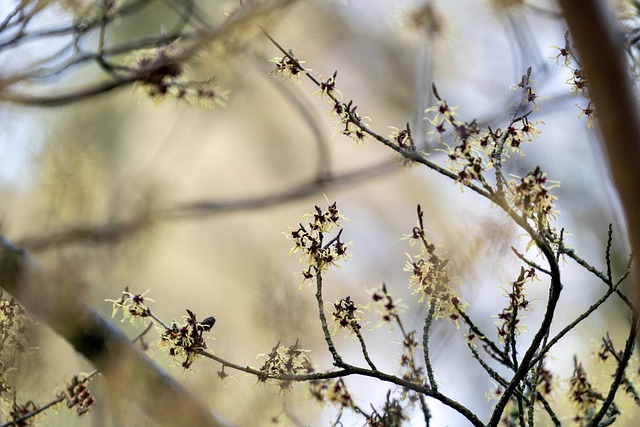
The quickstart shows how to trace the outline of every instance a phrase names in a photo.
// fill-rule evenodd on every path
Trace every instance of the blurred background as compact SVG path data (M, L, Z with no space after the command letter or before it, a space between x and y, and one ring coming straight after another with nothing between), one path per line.
M367 306L370 290L385 283L390 292L408 306L403 318L406 328L421 330L426 309L408 289L409 274L403 271L409 245L399 239L416 225L416 204L423 206L429 236L450 263L450 273L462 298L470 303L469 314L486 332L495 333L495 317L507 304L504 290L518 275L521 264L509 247L524 248L528 240L505 215L483 198L425 167L405 167L393 152L372 140L360 146L343 136L327 112L331 107L304 76L286 81L269 76L279 52L256 28L242 30L193 58L184 72L196 81L210 79L228 94L224 107L200 108L170 98L159 104L127 86L68 105L54 107L26 106L8 100L0 105L0 225L2 234L31 252L43 267L68 279L71 288L108 317L112 313L108 298L116 299L127 285L132 292L149 291L151 310L168 322L192 311L200 317L216 316L209 347L215 354L237 364L258 367L274 345L299 342L319 369L329 369L332 361L323 341L312 287L300 286L302 266L282 233L299 224L302 215L333 200L348 219L342 238L353 243L350 260L325 276L325 301L331 302L347 296ZM576 116L588 101L570 94L569 73L552 58L564 44L565 27L554 1L468 1L305 0L291 3L257 22L319 76L329 77L338 69L337 87L382 136L410 123L420 147L441 165L445 157L435 145L423 111L435 103L430 88L434 82L441 97L458 108L459 120L496 128L506 125L519 94L509 88L531 67L540 107L530 118L544 121L539 138L509 160L504 171L522 177L539 165L561 186L553 190L558 208L557 229L565 228L566 243L598 268L604 268L607 226L613 223L614 272L620 273L628 255L624 228L594 130ZM149 353L209 406L237 425L328 425L336 419L336 408L315 406L300 383L289 393L227 368L228 379L218 380L218 365L202 359L189 372L174 366L164 351L151 347ZM458 330L443 319L434 326L431 354L441 390L472 409L483 421L489 418L495 384L472 359L464 342L465 325ZM67 377L93 369L53 332L39 327L38 351L21 361L15 377L19 397L46 402ZM628 328L627 314L613 299L556 346L547 363L557 376L556 398L562 402L576 353L589 370L600 339L607 331L620 348ZM107 44L162 34L180 19L180 12L170 0L154 2L107 28ZM564 291L553 331L559 331L604 293L604 284L569 260L563 265ZM14 92L51 97L104 79L104 72L91 61L40 79L25 79L10 88ZM380 320L369 310L363 332L373 361L383 371L396 374L401 350L399 330L376 326ZM0 55L3 82L69 43L69 38L55 37L6 47ZM91 385L98 403L92 412L79 418L61 412L39 419L37 425L130 425L140 420L123 409L116 413L102 400L100 379ZM390 386L371 379L347 378L346 383L360 407L380 407ZM81 2L50 2L34 22L44 28L73 21ZM544 278L527 286L533 307L524 321L533 336L545 304L548 284ZM200 2L195 10L204 21L217 24L237 5L233 2ZM433 425L465 426L465 418L429 399ZM356 340L339 332L334 339L347 362L365 366ZM345 411L343 425L362 425L362 420ZM141 331L113 318L132 338ZM96 31L84 40L88 51L100 37ZM419 426L423 416L416 410L409 417ZM3 18L13 11L14 4L0 7ZM628 425L633 425L633 409L626 409ZM560 404L558 415L570 417Z

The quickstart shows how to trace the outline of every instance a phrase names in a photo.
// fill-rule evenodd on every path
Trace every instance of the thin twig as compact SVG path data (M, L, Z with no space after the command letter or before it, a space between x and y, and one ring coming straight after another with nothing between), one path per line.
M359 341L363 355L365 360L372 370L376 371L377 369L371 360L368 352L366 344L362 335L359 328L359 324L355 321L352 321L351 327Z
M552 274L548 270L531 260L527 258L514 247L512 245L511 248L515 255L521 260L531 267L550 276Z
M438 390L438 385L435 376L432 364L431 363L429 349L429 334L431 325L434 318L436 299L431 299L429 310L425 318L423 330L423 337L422 341L424 357L425 366L426 368L430 386L436 391Z
M318 307L319 317L324 336L325 341L332 356L333 357L334 365L338 367L343 367L344 364L334 345L328 326L325 313L322 291L322 273L317 271L316 278L316 293L315 295Z
M617 285L607 290L607 292L584 312L559 332L541 349L539 353L531 362L532 363L531 367L540 361L553 346L563 337L591 314L597 310L604 302L606 302L611 295L616 292L619 282Z

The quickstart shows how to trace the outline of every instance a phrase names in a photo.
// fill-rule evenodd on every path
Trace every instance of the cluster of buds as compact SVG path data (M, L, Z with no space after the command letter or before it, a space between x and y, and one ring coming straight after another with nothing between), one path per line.
M344 329L358 334L362 326L361 323L363 319L359 316L363 312L363 307L351 300L350 295L333 304L335 309L332 314L334 325L334 332L339 329Z
M460 123L456 125L454 141L458 144L452 146L448 146L447 155L447 159L452 170L457 172L456 181L465 184L475 181L480 181L483 170L483 162L476 147L478 139L479 130L475 120L470 123Z
M198 355L207 348L206 341L204 333L210 331L216 320L214 317L208 317L199 322L195 314L187 309L188 316L183 317L184 322L180 323L173 321L162 333L160 346L169 347L168 354L175 359L182 359L181 366L185 369L190 368Z
M129 292L129 288L126 286L120 299L116 300L107 299L106 302L111 302L113 306L112 311L112 317L116 316L118 312L122 311L122 321L129 319L132 324L141 319L143 323L151 316L151 309L147 306L146 301L154 302L154 300L146 297L148 290L141 294L136 294Z
M511 290L506 293L509 301L509 306L501 311L498 315L497 327L499 340L504 341L512 331L517 336L521 330L519 312L523 310L526 311L530 308L530 302L524 293L524 286L526 282L534 280L536 276L534 268L526 270L522 266L517 279L511 283Z
M88 388L86 380L81 380L76 376L74 376L69 384L68 382L63 393L68 409L74 408L79 416L88 412L95 403L93 396Z
M307 265L302 273L303 281L312 279L325 271L331 266L347 257L347 244L341 240L342 228L340 223L343 218L334 202L325 211L315 205L315 212L308 214L303 218L310 218L306 225L300 224L298 229L290 230L286 235L288 239L293 240L294 245L289 254L299 251L303 252L301 258ZM335 229L339 230L334 237L327 241L326 235Z
M262 374L258 378L260 382L265 382L270 378L278 378L284 375L306 374L312 371L309 359L305 353L310 351L299 347L297 340L295 344L287 347L277 344L268 355L259 355L266 360L260 370ZM289 390L293 382L288 380L280 380L279 385L282 390Z
M555 198L549 190L559 185L554 182L548 185L546 174L537 166L534 171L519 179L519 181L511 180L508 184L508 197L513 207L526 219L533 219L540 230L548 229L551 218L555 218L556 213L553 202Z

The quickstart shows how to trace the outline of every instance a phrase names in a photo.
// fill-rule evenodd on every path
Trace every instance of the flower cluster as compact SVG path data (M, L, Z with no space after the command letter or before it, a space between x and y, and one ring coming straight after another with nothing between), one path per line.
M283 375L305 374L311 372L311 364L306 354L310 350L306 350L299 347L297 340L295 344L287 347L277 344L268 355L258 355L266 360L260 370L262 374L258 381L265 382L270 378L277 378ZM279 383L281 390L289 390L293 382L288 380L280 380Z
M524 218L535 220L536 224L540 230L547 230L551 219L556 217L556 212L554 208L554 201L556 197L552 195L549 190L558 186L558 182L548 181L546 175L538 166L534 171L516 180L512 180L507 183L508 190L507 197L511 204Z
M148 290L141 294L134 294L130 292L128 287L125 288L120 299L116 300L107 299L106 301L113 303L112 313L112 317L115 317L118 312L122 310L122 317L121 321L123 322L128 318L132 324L141 319L144 324L151 315L150 308L146 305L146 301L154 302L154 300L146 297Z
M531 78L531 67L529 67L525 75L524 74L519 83L511 85L511 89L516 90L523 90L523 104L530 104L534 107L534 111L538 111L537 109L536 100L538 97L533 89L533 81Z
M294 77L298 78L302 72L306 71L303 67L304 61L300 61L293 59L289 56L285 56L283 57L276 57L271 59L270 62L275 63L276 65L275 69L270 72L269 75L274 77L278 76L285 80Z
M326 95L333 100L338 100L342 99L342 95L340 91L336 89L336 85L337 71L334 71L333 75L325 81L321 75L320 78L319 90L312 95L318 95L323 99Z
M30 332L30 328L34 325L33 321L23 306L19 304L13 297L9 299L5 299L0 289L0 355L2 355L1 361L7 356L17 353L23 353L30 349L32 338Z
M88 412L95 403L93 396L89 390L86 381L80 379L76 376L74 376L69 384L67 382L65 390L62 394L66 402L68 408L74 408L79 416Z
M310 77L318 87L320 89L313 94L323 98L327 98L332 107L328 112L332 117L337 117L337 122L342 128L339 133L351 138L358 143L363 143L367 135L367 126L363 120L370 120L369 118L360 116L357 112L357 106L353 105L353 101L343 102L341 92L336 88L337 71L335 71L332 76L325 80L322 75L318 81L315 77ZM294 58L290 51L288 56L274 58L270 60L277 65L268 75L276 77L277 75L283 79L289 79L293 77L299 77L300 73L312 71L301 66L305 61L300 61Z
M542 365L538 373L537 389L537 393L541 394L542 396L546 396L550 395L554 388L555 384L554 374L546 367L544 359L543 358Z
M447 131L448 125L457 123L455 111L458 107L450 107L447 102L441 99L438 99L438 105L429 108L424 112L427 113L436 112L435 116L430 121L434 128L434 132L438 137L441 143L442 139Z
M216 321L214 317L208 317L199 322L195 314L187 309L188 316L183 317L184 322L180 323L173 321L170 326L163 331L160 345L169 348L168 354L175 359L182 359L181 366L186 369L190 368L198 355L207 348L206 341L203 334L211 330Z
M569 32L565 32L565 47L551 46L558 50L558 54L552 57L557 63L562 62L560 65L571 72L571 77L566 80L566 84L570 86L571 92L575 95L580 95L589 101L588 79L580 66L575 64L580 64L575 59L574 52L569 37ZM580 110L578 117L585 115L587 118L587 126L591 128L597 115L590 100L586 107L578 106Z
M391 398L391 393L389 390L387 393L385 402L380 411L373 408L373 412L367 419L367 426L374 427L401 426L409 419L399 399L395 398Z
M575 407L575 414L573 421L577 423L583 423L594 413L598 394L593 388L581 363L574 358L574 368L573 373L569 380L569 399Z
M126 62L134 73L139 76L134 85L135 89L141 90L156 103L160 103L167 99L174 99L184 101L190 104L204 108L210 108L215 105L224 106L228 97L228 92L213 84L211 80L201 81L184 80L182 77L184 73L184 66L175 59L178 53L177 45L173 43L158 48L136 51L126 58Z
M433 305L435 317L447 317L457 326L459 317L458 312L465 304L460 299L457 293L450 285L450 280L447 269L448 259L441 258L436 252L435 246L426 237L423 225L423 213L419 205L418 208L419 225L413 228L412 235L406 236L410 241L410 246L420 243L421 251L416 255L412 256L408 254L409 259L404 269L412 274L409 280L409 286L414 288L413 293L419 295L419 302L426 301Z
M342 408L355 408L355 405L350 392L349 392L342 378L335 380L314 380L310 381L310 392L313 398L319 403L328 403L340 406Z
M327 97L331 107L327 114L337 118L337 124L342 127L339 133L351 138L358 143L363 143L367 135L365 120L371 120L367 117L361 117L357 111L357 106L353 105L353 100L346 103L342 101L342 94L336 87L337 70L331 77L325 81L321 76L318 84L320 89L313 94L318 95L322 98Z
M614 375L614 373L619 367L619 363L624 357L624 350L616 350L608 333L602 340L599 348L596 354L596 362L600 364L607 375ZM621 381L621 387L624 391L633 401L636 405L640 406L640 393L637 388L637 385L640 380L640 371L637 367L637 360L632 357L633 364L636 365L636 369L631 369L630 365L623 373Z
M341 240L342 228L340 223L343 218L334 202L325 211L315 205L315 212L304 216L309 219L306 225L300 224L298 229L291 230L286 234L287 238L293 241L294 245L289 254L299 251L303 252L301 258L307 265L302 273L303 281L312 279L327 270L330 266L335 265L339 261L347 258L347 244ZM335 236L327 241L327 234L335 229L339 230Z
M445 153L447 168L457 175L456 181L466 185L474 181L484 183L483 172L492 168L496 162L504 162L510 151L522 154L521 147L522 143L530 142L538 136L539 132L537 127L542 121L530 121L528 117L530 113L512 119L504 129L481 129L475 120L468 122L459 121L456 117L455 108L449 106L446 101L438 98L438 105L427 109L425 113L436 113L430 121L434 129L431 133L435 134L440 145L444 147L441 151ZM522 78L521 82L512 86L524 90L523 103L530 103L535 106L537 96L533 90L529 73Z
M343 329L348 330L357 334L362 327L361 323L363 319L359 316L363 311L363 307L351 300L350 296L348 296L333 304L334 310L332 314L334 327L334 333L339 329Z
M380 316L381 320L381 324L386 323L390 323L397 320L399 318L399 314L404 311L407 307L401 303L401 299L394 299L387 289L386 284L382 284L381 288L370 291L371 297L374 307L374 312Z
M509 306L502 310L498 315L497 327L499 340L503 341L507 339L510 333L518 335L522 329L520 322L519 312L522 310L527 311L530 307L530 302L526 297L524 293L524 286L526 282L534 280L536 276L534 268L526 270L522 266L517 279L511 283L511 289L506 293L509 301Z
M423 367L416 365L414 358L415 352L419 345L415 337L415 331L410 331L404 338L402 344L402 354L399 362L403 372L402 378L415 384L426 385L426 380L425 373ZM408 396L409 400L414 401L418 398L417 394L406 389L403 389L403 397Z
M341 134L351 138L358 143L364 143L367 135L365 130L367 126L362 120L369 120L369 117L361 117L357 111L357 106L354 106L352 101L345 103L334 98L334 103L332 108L329 112L330 115L338 117L338 123L344 127L340 130Z
M523 142L530 142L538 136L540 132L535 126L544 122L540 121L532 122L528 121L528 114L515 120L503 131L500 129L496 130L496 134L491 135L495 141L495 138L502 139L501 143L515 152L522 154L520 147ZM488 141L483 141L486 145Z
M412 151L416 150L415 144L412 137L410 127L408 122L405 129L401 130L395 127L390 127L392 133L390 136L390 140L394 142L397 146L404 150Z

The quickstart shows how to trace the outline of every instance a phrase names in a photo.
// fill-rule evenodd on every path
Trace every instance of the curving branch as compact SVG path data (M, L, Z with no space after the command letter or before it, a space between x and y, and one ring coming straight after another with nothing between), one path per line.
M262 196L225 200L205 200L181 203L166 209L140 217L107 224L95 224L77 225L48 232L37 232L30 236L23 237L17 241L18 245L33 253L71 244L93 244L112 243L122 238L130 237L135 232L155 221L174 220L180 220L212 216L240 211L263 209L299 200L318 193L330 187L342 187L400 171L395 161L385 161L380 163L347 172L336 174L332 174L323 178L315 178L292 187Z

